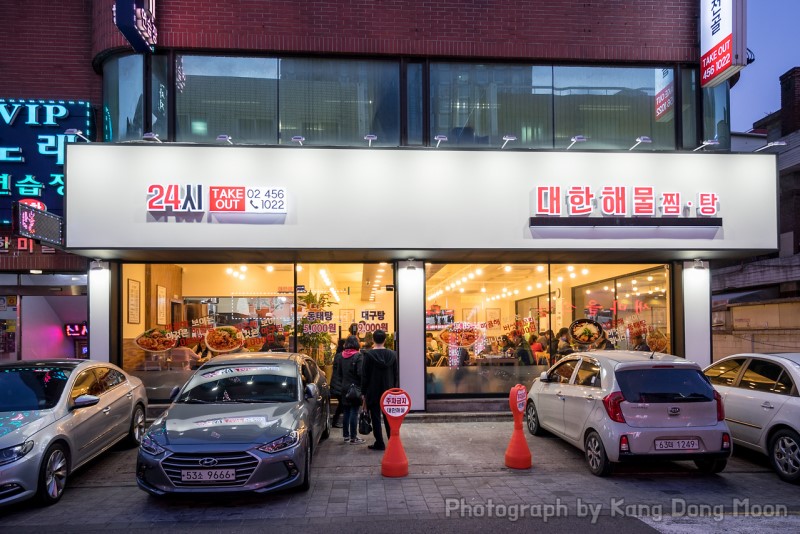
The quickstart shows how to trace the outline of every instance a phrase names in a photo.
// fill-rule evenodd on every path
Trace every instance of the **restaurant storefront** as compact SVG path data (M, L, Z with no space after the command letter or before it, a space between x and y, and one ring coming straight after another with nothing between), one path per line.
M548 362L539 354L526 366L503 350L504 337L518 331L535 343L540 333L570 327L578 318L596 321L617 349L630 348L634 334L643 333L654 349L711 363L709 259L752 255L776 249L777 197L774 157L768 155L604 152L466 151L400 148L344 148L122 144L69 144L67 151L67 242L68 250L100 260L88 276L92 355L104 354L127 369L177 382L203 358L201 343L212 328L233 327L242 350L258 349L280 340L284 347L313 354L322 368L328 364L336 341L354 322L364 343L375 328L387 330L400 357L400 385L412 395L413 409L424 410L426 399L501 396L515 383L528 384ZM171 352L142 347L143 332L164 330Z

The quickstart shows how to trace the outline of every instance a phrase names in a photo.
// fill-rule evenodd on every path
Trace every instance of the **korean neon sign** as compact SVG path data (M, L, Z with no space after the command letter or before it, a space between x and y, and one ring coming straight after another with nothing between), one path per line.
M582 185L580 186L537 186L535 190L536 203L533 210L533 216L550 216L584 217L599 216L630 217L718 217L720 210L720 198L716 192L699 192L692 197L677 191L669 191L657 192L654 186L604 186L595 189Z

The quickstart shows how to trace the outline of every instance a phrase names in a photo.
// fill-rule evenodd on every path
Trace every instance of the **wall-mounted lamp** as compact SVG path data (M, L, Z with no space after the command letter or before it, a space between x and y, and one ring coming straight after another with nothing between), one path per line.
M567 151L568 150L576 143L586 142L588 138L585 136L581 135L577 135L571 138L571 144L567 147Z
M694 151L698 151L705 148L707 146L714 146L719 145L719 141L716 139L710 139L708 140L704 140L701 145L694 149L692 150Z
M368 142L368 146L371 147L371 144L372 142L377 140L378 139L377 135L372 134L368 134L364 136L364 140L367 140Z
M82 131L78 129L72 128L65 130L65 134L75 136L83 140L88 143L92 142L88 139L88 138L84 136Z
M504 135L503 138L502 138L504 142L500 149L503 149L510 142L516 141L517 137L513 135Z
M633 150L635 148L640 144L645 143L647 144L652 143L652 139L650 137L646 136L641 136L636 138L636 142L635 143L629 150Z
M144 132L142 139L146 141L161 143L162 143L157 133L149 132L145 133Z
M416 266L413 262L414 262L414 259L413 258L409 258L407 261L409 262L406 268L408 271L416 270L417 267Z
M297 143L301 146L303 146L303 141L304 143L305 139L303 136L297 135L298 136L293 136L291 139L292 142L296 142Z
M784 141L772 141L774 142L769 142L765 145L753 151L754 152L759 152L774 146L786 146L787 143Z
M437 141L436 148L438 148L441 142L447 142L449 138L445 135L440 135L442 134L434 136L434 140L436 140Z
M693 262L693 266L692 266L694 269L703 270L705 269L705 265L701 259L694 259Z
M232 137L228 135L225 134L221 134L216 137L216 141L219 142L225 143L226 142L229 144L233 145Z
M97 259L90 262L90 270L94 271L98 271L103 270L107 267L107 263L98 259Z

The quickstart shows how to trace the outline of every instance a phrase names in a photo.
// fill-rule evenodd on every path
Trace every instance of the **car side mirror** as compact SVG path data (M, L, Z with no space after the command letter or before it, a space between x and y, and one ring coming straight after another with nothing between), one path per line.
M539 378L540 378L540 382L549 382L550 380L547 372L545 371L546 372L542 372Z
M177 397L180 391L180 387L178 386L174 386L170 392L169 398L170 402L173 402Z
M316 384L311 383L304 386L304 394L306 399L315 398L318 396L318 389Z
M99 397L92 395L85 394L79 396L74 400L72 408L77 409L84 408L96 405L99 403Z

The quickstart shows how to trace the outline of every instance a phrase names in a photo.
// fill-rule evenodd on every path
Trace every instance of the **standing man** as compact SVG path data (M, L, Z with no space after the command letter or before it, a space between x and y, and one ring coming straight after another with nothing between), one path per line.
M376 330L373 335L374 348L364 351L364 356L362 383L362 392L366 406L370 413L375 440L374 444L367 446L372 450L386 450L381 428L381 416L382 412L380 404L381 397L385 391L398 386L399 369L397 355L395 351L385 348L386 333L382 330ZM390 429L385 414L383 420L388 440Z

